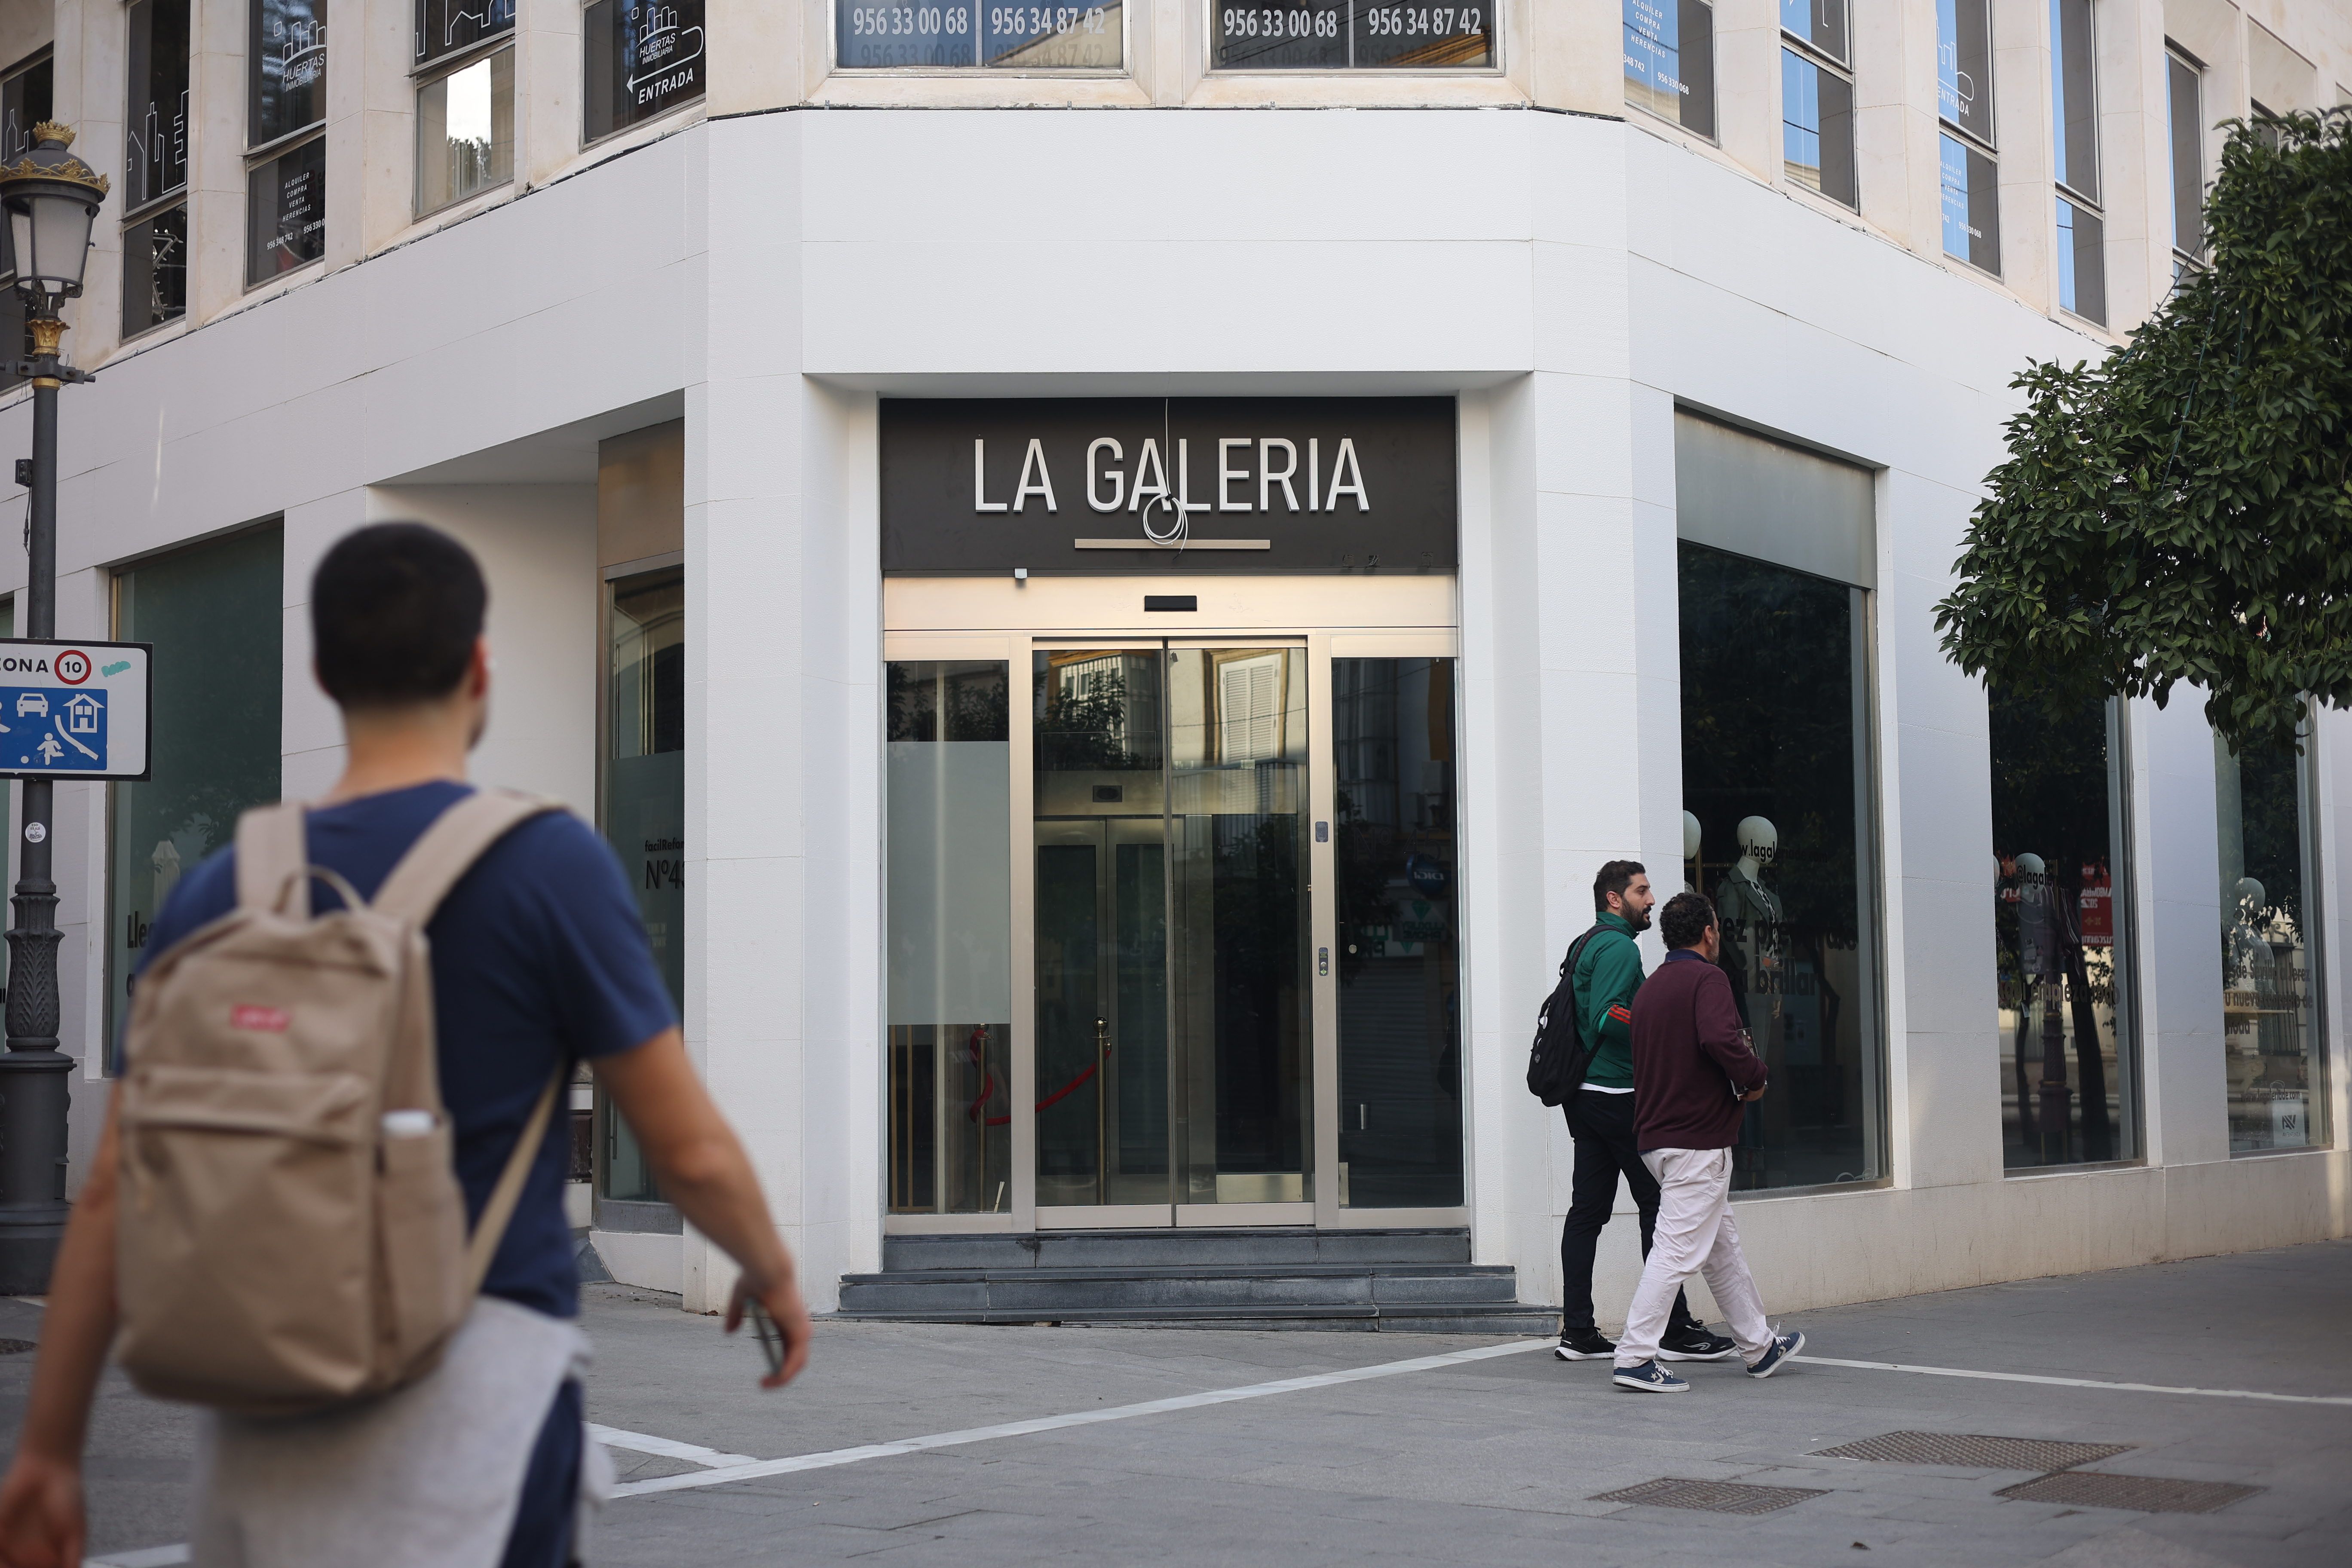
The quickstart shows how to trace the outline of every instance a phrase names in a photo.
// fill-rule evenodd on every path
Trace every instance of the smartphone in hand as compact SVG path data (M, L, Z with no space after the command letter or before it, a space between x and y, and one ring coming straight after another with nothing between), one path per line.
M769 1375L773 1376L782 1372L786 1352L784 1336L758 1298L750 1296L745 1302L746 1310L767 1364Z

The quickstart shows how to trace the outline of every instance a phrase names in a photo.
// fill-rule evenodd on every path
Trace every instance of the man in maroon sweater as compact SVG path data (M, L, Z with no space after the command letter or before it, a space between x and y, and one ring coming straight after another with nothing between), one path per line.
M1802 1333L1773 1333L1741 1251L1728 1201L1732 1146L1738 1139L1745 1104L1764 1095L1768 1074L1743 1028L1728 978L1718 965L1720 933L1711 901L1687 890L1666 901L1658 924L1670 952L1634 996L1631 1026L1637 1149L1662 1188L1654 1239L1615 1355L1614 1384L1643 1392L1682 1392L1689 1384L1662 1369L1655 1359L1670 1310L1689 1274L1702 1273L1754 1377L1769 1377L1803 1349Z

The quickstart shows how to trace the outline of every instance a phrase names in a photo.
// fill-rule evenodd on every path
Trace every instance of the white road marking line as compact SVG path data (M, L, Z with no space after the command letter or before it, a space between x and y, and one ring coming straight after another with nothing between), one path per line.
M1922 1365L1827 1358L1806 1353L1795 1359L1797 1363L2069 1387L2313 1405L2352 1406L2352 1396L2304 1395L2255 1391L2213 1389L1936 1367Z
M1549 1338L1507 1343L1141 1403L928 1436L626 1483L614 1488L614 1498L701 1488L846 1465L884 1458L1328 1387L1552 1348L1556 1341Z
M590 1436L608 1447L688 1461L707 1467L735 1466L758 1462L752 1456L723 1452L706 1447L590 1423L586 1426Z
M84 1568L167 1568L189 1563L192 1550L185 1544L173 1545L128 1551L86 1560Z

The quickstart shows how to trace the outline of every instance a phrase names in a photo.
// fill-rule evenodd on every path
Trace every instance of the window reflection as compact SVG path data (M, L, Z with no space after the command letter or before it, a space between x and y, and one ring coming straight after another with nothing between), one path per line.
M1463 1201L1458 946L1459 871L1454 765L1454 660L1447 658L1335 658L1332 663L1339 1016L1340 1203L1356 1208L1459 1205Z
M1863 590L1684 541L1679 547L1684 805L1696 825L1696 853L1685 865L1685 880L1715 898L1723 933L1722 963L1757 1048L1771 1072L1771 1091L1748 1112L1734 1159L1734 1187L1750 1189L1874 1180L1882 1173L1877 1081L1881 1037L1875 986L1874 868L1866 790L1870 775Z
M1993 911L1999 980L2004 1164L2013 1168L2132 1158L2137 1152L2130 1079L2137 1063L2119 1019L2128 1001L2129 956L2125 942L2120 773L2109 707L2095 701L2062 714L1997 688L1990 692L1991 791L1996 890Z
M2309 814L2304 758L2284 745L2234 754L2216 737L2215 754L2224 1026L2231 1152L2306 1147L2325 1142L2324 1064L2318 1050L2311 950L2317 912L2310 892Z
M1714 7L1705 0L1623 0L1622 28L1626 102L1711 138L1716 131L1713 71Z

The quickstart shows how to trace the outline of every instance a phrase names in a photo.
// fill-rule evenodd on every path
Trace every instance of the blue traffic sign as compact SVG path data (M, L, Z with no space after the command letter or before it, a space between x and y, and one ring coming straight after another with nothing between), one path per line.
M0 639L0 776L136 779L147 777L151 717L150 645Z

